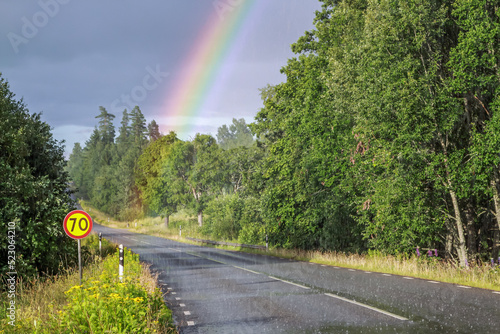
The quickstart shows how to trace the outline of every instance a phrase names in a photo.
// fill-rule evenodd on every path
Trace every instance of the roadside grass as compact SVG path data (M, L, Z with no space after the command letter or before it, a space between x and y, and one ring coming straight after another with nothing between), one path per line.
M281 249L271 249L267 252L258 250L245 250L248 252L263 254L332 266L336 266L372 272L377 272L403 276L407 276L486 289L500 291L500 267L493 268L488 264L476 264L472 265L468 268L460 268L456 264L433 257L421 256L399 257L373 252L369 254L347 254L340 252L326 252L312 251Z
M467 286L500 291L500 266L493 268L487 263L476 263L467 268L460 268L454 263L445 261L435 257L419 256L398 256L386 255L376 252L371 252L367 254L348 254L340 252L331 252L309 251L294 249L283 249L270 247L269 251L228 246L217 246L204 244L204 246L213 247L230 251L243 251L249 253L259 254L340 267L405 276L444 282ZM126 228L128 223L129 230L140 233L157 236L191 244L201 244L184 238L186 236L203 239L208 239L199 230L196 219L184 211L171 216L169 228L165 227L161 218L146 218L137 220L137 228L134 222L120 222L111 220L107 223L107 216L91 207L83 201L82 207L93 210L91 216L95 215L103 224L111 227ZM179 226L182 226L182 237L179 237Z
M156 286L156 277L151 275L148 266L139 262L138 256L126 249L125 256L126 265L124 281L120 284L117 274L118 256L116 246L103 239L103 260L99 258L98 237L94 234L82 240L82 245L87 245L90 249L83 258L86 263L83 269L83 284L79 286L78 268L69 269L57 276L36 278L28 282L18 282L16 294L16 317L15 326L9 325L5 314L0 321L0 333L143 333L175 333L170 310L165 306L161 292ZM7 309L6 298L2 298L1 306L3 311Z

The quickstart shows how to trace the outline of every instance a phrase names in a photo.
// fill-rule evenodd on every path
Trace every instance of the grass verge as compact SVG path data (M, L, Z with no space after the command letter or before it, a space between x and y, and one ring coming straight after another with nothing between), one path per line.
M103 260L98 257L97 237L93 235L83 240L92 244L89 263L83 268L83 284L79 286L78 269L71 269L61 275L17 283L16 300L16 317L15 326L10 325L5 315L0 321L0 333L175 333L170 310L165 306L161 292L156 286L156 277L152 276L147 266L139 262L138 255L125 250L125 275L122 283L117 276L118 253L115 245L103 241L103 255L112 253ZM8 309L3 297L1 304L2 310Z
M326 252L271 248L267 251L226 246L203 245L231 251L242 251L250 253L267 255L304 261L374 272L379 272L397 275L414 277L492 290L500 291L500 267L493 268L488 264L474 264L467 268L459 268L453 263L445 261L435 257L429 258L425 256L399 257L372 252L368 254L347 254L340 252ZM208 239L197 230L196 218L192 219L184 213L172 216L170 225L167 229L160 218L146 218L131 222L121 222L110 219L108 224L106 215L93 208L87 203L82 201L82 207L87 210L91 209L91 215L107 226L119 228L128 228L132 231L161 237L191 244L201 244L196 242L179 237L179 225L182 225L182 235L197 238Z

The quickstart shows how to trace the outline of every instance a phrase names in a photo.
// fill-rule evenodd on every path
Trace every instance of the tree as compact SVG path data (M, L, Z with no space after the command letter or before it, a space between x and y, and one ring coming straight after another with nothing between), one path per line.
M135 181L144 203L157 213L165 217L165 224L168 228L169 220L169 216L176 211L178 203L176 195L173 190L179 187L172 187L171 184L174 180L168 177L162 177L163 162L169 158L172 145L178 140L174 132L171 132L167 135L161 137L149 145L140 156L135 167Z
M100 106L99 108L101 112L96 118L100 119L99 122L99 133L101 137L101 141L105 144L113 144L115 136L115 129L113 124L113 120L115 117L115 115L108 113L104 107Z
M139 107L135 106L130 113L131 127L131 131L132 141L136 148L141 150L146 146L147 142L147 135L146 120Z
M152 142L153 142L161 138L161 134L159 130L159 127L155 120L152 120L148 125L148 133L149 141Z
M4 223L0 224L0 231L5 237L15 235L16 257L16 269L19 276L26 277L37 274L56 273L64 263L60 254L68 254L70 262L74 260L76 252L73 241L64 234L61 224L66 214L74 208L74 203L67 188L68 175L65 169L64 150L62 144L54 140L48 124L40 120L40 114L30 114L22 101L17 101L6 80L0 77L0 117L2 121L0 125L0 220ZM0 254L4 259L8 258L8 242L1 242L0 247ZM6 260L0 265L2 272L9 272Z
M226 124L218 128L217 139L219 146L223 149L227 150L241 146L250 147L253 143L253 137L250 130L246 124L245 120L242 118L238 120L233 117L232 123L228 128Z
M223 165L220 155L220 150L214 138L208 135L197 134L193 142L186 142L178 141L173 145L169 156L165 163L163 177L168 180L170 179L171 185L175 187L174 192L178 197L190 194L191 199L187 204L197 213L199 226L203 226L203 211L211 197L221 189L221 184L222 180L221 173Z

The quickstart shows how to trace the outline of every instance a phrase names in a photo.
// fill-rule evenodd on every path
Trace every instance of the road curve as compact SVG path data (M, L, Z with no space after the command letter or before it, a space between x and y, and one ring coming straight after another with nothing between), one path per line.
M110 228L94 223L94 232L102 233L105 238L124 245L140 255L140 260L152 263L152 269L158 272L166 302L173 312L174 319L181 333L411 333L500 333L500 293L488 290L472 288L420 279L322 265L239 252L235 252L185 244L157 237L134 233L130 231Z

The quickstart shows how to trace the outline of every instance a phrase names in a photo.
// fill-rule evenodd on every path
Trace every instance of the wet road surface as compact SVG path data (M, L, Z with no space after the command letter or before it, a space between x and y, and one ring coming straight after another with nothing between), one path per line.
M139 254L141 260L151 263L153 271L158 272L167 305L172 309L174 320L182 333L441 333L500 333L500 293L487 290L472 288L420 279L328 266L259 255L228 251L179 243L174 241L94 224L94 232L102 232L104 238L120 243Z

